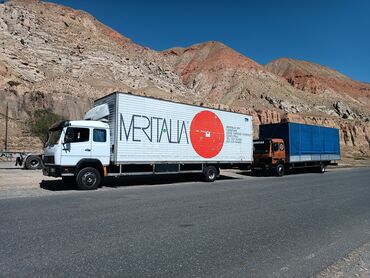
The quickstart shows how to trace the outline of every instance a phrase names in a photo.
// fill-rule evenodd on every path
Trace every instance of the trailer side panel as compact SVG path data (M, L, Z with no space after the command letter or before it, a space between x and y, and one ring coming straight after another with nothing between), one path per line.
M196 106L122 93L117 93L98 100L95 105L110 102L109 106L117 110L110 112L116 118L109 120L109 124L112 128L112 148L114 149L113 164L171 163L252 163L253 138L252 117L247 115Z

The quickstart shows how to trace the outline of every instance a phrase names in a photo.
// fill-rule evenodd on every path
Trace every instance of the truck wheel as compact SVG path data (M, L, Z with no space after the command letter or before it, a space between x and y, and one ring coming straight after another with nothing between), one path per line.
M285 168L283 164L278 164L276 167L276 175L280 177L284 175L285 171Z
M318 172L321 173L325 173L326 169L326 165L324 163L320 163L320 164L318 168Z
M42 162L40 157L39 156L31 155L27 157L25 164L25 168L31 170L41 169L42 166Z
M218 175L218 170L215 166L209 165L211 166L206 166L203 171L204 179L207 182L214 182L216 179Z
M98 188L101 182L101 176L99 172L99 171L94 168L90 167L86 167L86 168L81 169L78 174L76 180L78 188L82 190L94 190Z

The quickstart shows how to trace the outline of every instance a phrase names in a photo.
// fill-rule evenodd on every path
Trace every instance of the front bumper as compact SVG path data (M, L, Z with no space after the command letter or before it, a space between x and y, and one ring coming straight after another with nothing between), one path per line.
M44 176L61 177L61 167L56 165L44 165L43 170L43 174Z
M258 170L268 170L272 168L273 167L271 157L254 157L254 161L252 165L252 168Z
M75 172L75 168L71 166L63 166L50 164L46 164L43 168L43 175L48 176L56 177L69 176L74 176Z
M270 170L272 167L272 165L263 163L253 163L252 168L252 169L257 170Z

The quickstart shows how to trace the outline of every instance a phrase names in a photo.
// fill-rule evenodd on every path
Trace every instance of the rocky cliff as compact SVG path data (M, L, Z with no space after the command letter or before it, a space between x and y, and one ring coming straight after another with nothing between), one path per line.
M294 121L321 124L341 128L341 144L347 158L366 159L370 156L370 129L369 118L370 88L369 84L354 81L335 71L315 64L289 59L280 59L263 66L218 42L208 42L184 48L175 48L159 52L140 46L96 20L89 14L58 5L36 1L27 1L13 0L0 5L0 125L4 124L4 113L8 102L10 111L10 146L15 150L39 148L40 144L36 138L32 138L27 131L27 121L34 109L50 107L56 112L70 119L80 118L89 108L93 99L117 90L152 96L178 101L253 114L256 134L260 123L287 121ZM4 131L0 129L0 149L3 145Z
M270 62L266 67L267 70L280 76L287 80L292 86L303 91L320 100L324 106L333 108L338 115L346 119L359 119L369 121L370 99L370 85L367 83L355 81L340 73L332 69L309 62L283 58Z

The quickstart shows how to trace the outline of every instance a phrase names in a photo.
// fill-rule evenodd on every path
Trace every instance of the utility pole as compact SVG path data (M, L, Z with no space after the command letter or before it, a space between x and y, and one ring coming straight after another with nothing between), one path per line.
M5 147L5 151L9 150L8 149L8 102L6 108L5 124L5 144L4 142Z

